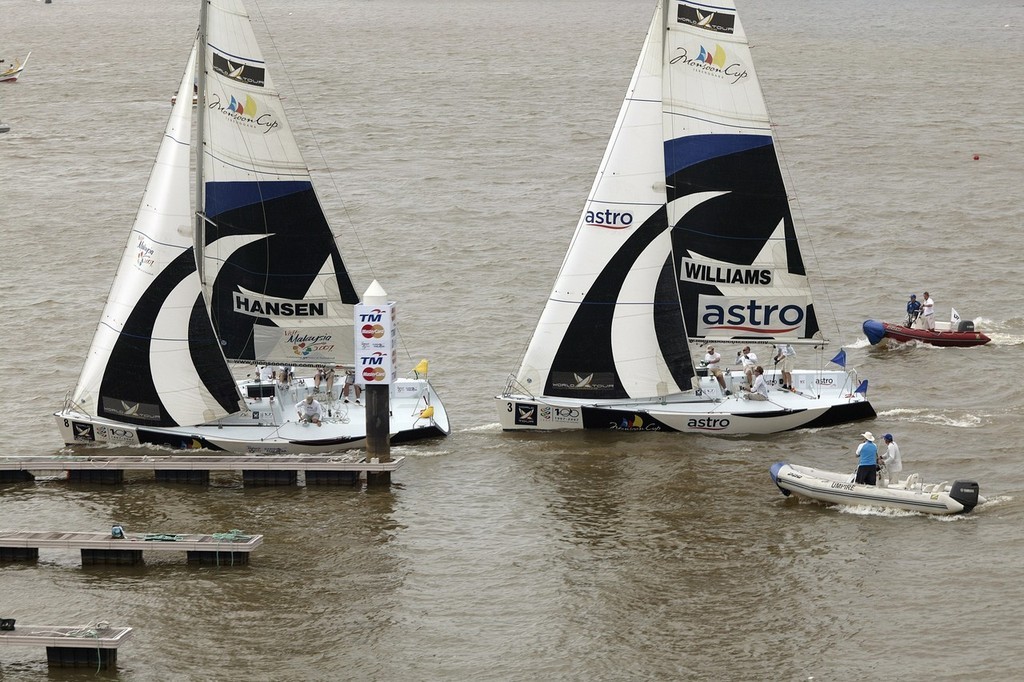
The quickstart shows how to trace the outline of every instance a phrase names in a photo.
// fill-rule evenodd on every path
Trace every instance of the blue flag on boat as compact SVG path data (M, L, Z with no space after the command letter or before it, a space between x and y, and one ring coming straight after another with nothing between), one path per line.
M868 380L864 379L861 383L856 389L855 393L860 393L866 396L868 389Z
M844 368L846 367L846 355L845 350L840 350L840 352L830 361Z

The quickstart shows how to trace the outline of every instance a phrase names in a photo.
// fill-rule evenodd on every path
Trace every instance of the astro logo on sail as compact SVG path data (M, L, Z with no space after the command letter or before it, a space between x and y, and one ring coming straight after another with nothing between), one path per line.
M752 336L803 335L806 325L806 314L807 299L800 297L774 297L766 299L738 298L702 295L698 299L698 335L731 336Z
M623 211L614 211L607 209L603 211L587 210L584 219L586 224L591 226L614 229L624 229L631 226L634 219L632 213Z

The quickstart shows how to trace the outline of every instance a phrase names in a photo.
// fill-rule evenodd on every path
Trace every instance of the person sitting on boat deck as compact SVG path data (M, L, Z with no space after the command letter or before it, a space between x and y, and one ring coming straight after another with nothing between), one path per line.
M320 403L310 394L297 404L296 408L300 422L311 422L321 427L322 408Z
M324 366L317 368L313 378L314 382L314 392L320 392L321 384L322 380L326 382L325 390L329 392L333 389L334 370L333 366Z
M749 346L745 346L741 351L737 353L737 364L742 365L747 381L747 387L752 386L754 382L754 370L757 365L757 358L756 354L752 352Z
M877 447L874 442L875 439L872 433L869 431L862 434L863 441L857 448L856 453L859 459L859 463L855 478L855 482L859 484L872 485L876 485L878 460L877 453Z
M776 354L774 358L777 367L781 373L781 384L780 388L784 390L791 390L794 388L792 384L792 376L793 360L796 354L791 344L778 344L776 347Z
M757 366L752 370L755 378L750 388L745 386L740 389L747 392L743 396L749 400L755 400L764 401L768 400L768 386L763 375L764 371L761 366Z
M263 365L259 367L259 377L260 381L269 381L273 380L274 372L273 368L267 365Z
M924 302L923 300L921 313L923 316L926 330L934 331L935 327L934 318L934 302L930 295L926 290L923 294Z
M350 389L354 389L355 397L355 403L359 404L360 397L362 388L355 381L355 369L346 369L344 384L342 391L342 396L345 403L349 402L349 397Z
M714 346L708 346L706 354L704 358L704 363L708 370L709 375L714 376L718 382L724 395L731 395L731 391L727 389L725 380L721 368L721 355L715 351Z
M883 437L887 450L879 456L883 467L885 485L897 484L902 470L902 461L900 451L898 446L894 441L892 434L887 433Z
M907 315L905 323L905 326L912 327L920 315L921 308L921 304L917 299L915 294L911 294L906 307Z
M294 368L286 366L279 366L276 371L276 379L280 384L285 385L289 384L294 374Z

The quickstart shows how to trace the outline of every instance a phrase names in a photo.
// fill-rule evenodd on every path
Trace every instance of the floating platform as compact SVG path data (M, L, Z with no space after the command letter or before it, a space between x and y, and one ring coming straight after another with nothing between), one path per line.
M210 535L188 534L161 534L124 533L124 538L113 538L110 533L94 532L58 532L1 530L0 535L0 561L37 561L39 549L80 549L83 565L136 565L142 563L143 551L185 551L188 563L223 566L249 564L249 554L263 543L263 536L243 534L237 531Z
M0 630L0 645L15 646L46 646L48 664L53 667L90 667L96 669L106 669L116 666L118 647L132 635L132 627L113 627L102 623L94 626L77 627L61 626L31 626L16 625L13 630Z
M381 462L361 456L318 456L282 455L278 456L176 455L109 456L0 457L0 484L34 480L35 476L49 472L66 472L70 482L109 484L122 484L126 470L153 471L159 482L207 485L211 471L241 471L245 486L297 485L299 471L305 472L307 485L352 485L364 479L375 477L388 477L404 464L404 457L397 457L387 462Z

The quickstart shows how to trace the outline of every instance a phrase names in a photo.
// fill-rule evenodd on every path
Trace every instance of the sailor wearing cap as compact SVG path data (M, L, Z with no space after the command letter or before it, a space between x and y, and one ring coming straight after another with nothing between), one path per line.
M920 314L921 304L917 299L916 294L911 294L906 307L907 314L905 326L912 327Z
M887 448L885 452L881 453L880 458L884 473L885 484L890 485L898 483L900 475L902 471L902 461L900 451L898 446L894 441L892 434L887 433L882 437Z
M864 484L874 486L877 480L877 467L878 463L877 448L874 442L875 438L869 430L862 434L863 441L857 448L856 453L859 459L859 463L856 475L855 482L859 484Z

